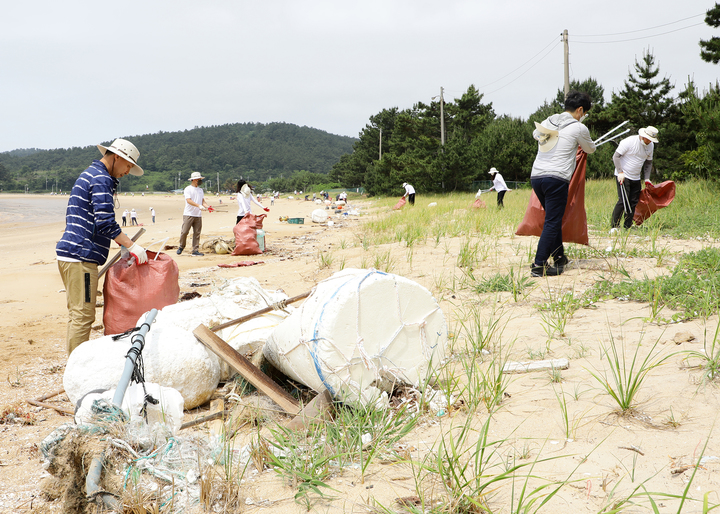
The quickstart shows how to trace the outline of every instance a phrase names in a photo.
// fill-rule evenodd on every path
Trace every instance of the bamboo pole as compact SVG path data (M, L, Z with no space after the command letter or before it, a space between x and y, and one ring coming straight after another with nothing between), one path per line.
M211 331L215 332L234 325L239 324L276 309L274 306L269 306L247 315L224 323L211 328ZM288 299L283 302L285 304L290 304L306 298L312 293L312 290Z

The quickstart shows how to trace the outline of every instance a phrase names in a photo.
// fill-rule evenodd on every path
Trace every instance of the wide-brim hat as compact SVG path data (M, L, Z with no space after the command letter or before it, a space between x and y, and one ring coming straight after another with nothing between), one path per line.
M135 146L130 142L124 139L118 138L110 146L106 147L100 145L96 145L103 156L109 151L119 156L134 165L130 170L129 174L136 176L142 176L144 173L143 169L137 165L137 161L139 158L139 152Z
M493 167L489 170L489 174L493 175L497 173L499 173L497 169Z
M205 177L200 174L202 173L198 172L193 172L188 180L190 181L202 179L205 179Z
M549 129L543 126L540 123L536 122L535 123L536 130L545 136L542 140L539 140L539 152L547 152L554 148L558 141L559 137L559 133L557 130Z
M638 131L639 135L650 140L655 143L658 143L658 131L654 126L649 126L645 128L642 128Z

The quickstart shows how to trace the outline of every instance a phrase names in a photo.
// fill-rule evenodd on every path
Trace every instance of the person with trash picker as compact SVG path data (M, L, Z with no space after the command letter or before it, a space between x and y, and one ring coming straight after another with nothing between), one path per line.
M589 130L581 122L591 107L591 98L587 93L572 91L565 99L563 113L551 115L541 123L535 123L536 127L532 135L538 142L538 152L531 171L531 185L545 212L544 222L535 257L531 267L531 276L556 276L561 274L569 262L564 252L562 233L562 221L568 200L569 184L575 170L578 146L587 154L595 153L596 146L590 137ZM554 265L548 264L551 256Z
M405 182L401 185L405 189L405 193L402 198L408 197L408 202L412 205L414 205L415 201L415 190L413 186Z
M191 256L203 256L204 254L199 251L200 239L202 228L202 211L214 212L214 209L207 202L204 198L204 194L203 189L199 187L205 178L198 172L192 172L191 176L188 180L192 182L184 189L185 205L183 216L183 221L177 254L179 255L183 252L190 229L193 228L193 234L192 243L193 247Z
M145 249L130 239L122 230L115 219L114 201L120 179L128 174L141 177L144 172L137 164L139 152L131 142L123 139L117 139L109 146L96 145L103 157L99 160L94 160L90 166L80 174L71 191L66 212L66 225L64 233L56 246L58 268L65 287L69 317L67 329L67 355L89 338L92 326L95 320L98 279L98 266L106 262L112 240L128 249L138 265L147 263L147 254Z
M504 208L503 199L508 188L502 176L496 168L492 167L488 173L493 177L493 186L489 188L488 192L494 190L497 192L497 204L498 208Z
M270 209L264 206L258 201L255 198L253 194L252 189L246 181L241 179L237 184L236 193L236 197L238 205L238 209L236 221L236 224L240 222L246 215L251 213L251 202L256 204L266 212L270 212Z
M624 214L624 228L629 229L632 225L635 212L641 194L642 186L641 171L646 185L651 183L649 179L652 168L652 163L654 148L654 143L658 143L658 131L653 125L639 130L638 135L625 138L619 144L613 156L613 162L615 166L615 175L618 200L612 212L612 223L611 234L616 233L620 225L620 220Z

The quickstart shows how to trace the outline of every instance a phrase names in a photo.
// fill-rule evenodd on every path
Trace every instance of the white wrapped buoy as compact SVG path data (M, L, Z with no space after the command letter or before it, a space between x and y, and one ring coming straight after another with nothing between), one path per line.
M311 214L311 218L312 222L317 223L324 223L327 221L328 215L327 211L323 209L314 209Z
M311 296L290 316L273 331L264 348L264 354L272 364L290 377L317 391L327 389L335 398L349 403L378 404L387 403L387 395L398 382L418 386L436 373L445 358L447 329L443 312L428 290L419 284L403 277L374 270L346 269L321 282Z

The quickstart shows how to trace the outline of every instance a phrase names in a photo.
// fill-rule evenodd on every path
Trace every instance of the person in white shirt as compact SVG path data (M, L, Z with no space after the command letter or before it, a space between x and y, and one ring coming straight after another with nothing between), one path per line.
M137 217L137 213L135 209L134 208L130 210L131 225L138 225Z
M251 202L262 208L265 212L269 212L270 209L265 207L254 198L250 185L245 180L241 180L237 182L236 197L238 204L238 211L236 220L236 224L247 215L251 213Z
M503 199L505 194L508 188L502 176L496 168L492 167L488 173L493 176L493 185L488 191L496 190L497 194L497 202L498 208L504 208Z
M645 184L651 183L649 179L652 166L654 143L658 143L658 131L653 125L639 130L637 136L629 136L621 141L613 156L618 200L612 212L612 233L620 226L620 220L624 214L624 228L628 229L632 226L635 210L639 200L642 187L643 177Z
M412 205L414 205L415 201L415 190L413 186L405 182L401 185L405 190L405 195L404 193L403 198L407 197L408 198L408 202Z
M569 262L564 253L562 234L562 219L564 215L568 198L570 181L575 171L578 146L588 154L594 153L596 147L590 136L588 128L580 122L591 107L591 98L585 93L573 91L565 99L563 113L551 115L540 124L536 122L533 136L538 142L538 151L531 172L531 182L533 190L545 211L544 223L531 271L531 276L556 276L561 274ZM549 265L549 258L553 258L553 266Z
M126 209L125 209L122 214L122 226L126 226L127 219L129 216L129 211Z
M192 172L190 180L191 184L184 189L185 205L183 216L183 221L177 254L181 255L185 247L187 237L191 228L193 229L193 234L192 243L193 247L192 256L203 256L204 254L199 251L200 237L202 226L202 217L201 210L208 210L213 213L212 207L205 201L203 190L199 187L204 179L199 172Z
M150 207L151 216L152 220L152 223L155 224L155 221L156 213L154 209L155 208Z

